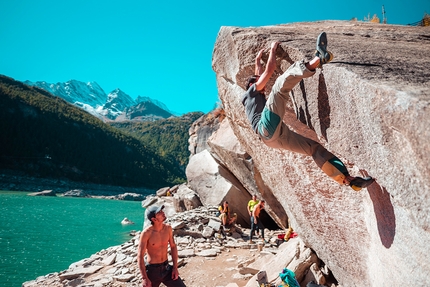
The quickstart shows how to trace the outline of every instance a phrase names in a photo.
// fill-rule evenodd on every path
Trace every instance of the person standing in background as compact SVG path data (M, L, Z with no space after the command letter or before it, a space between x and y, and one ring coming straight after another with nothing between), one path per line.
M267 242L264 238L264 228L265 228L260 219L260 214L262 209L264 209L265 203L265 202L266 201L262 200L256 205L255 205L253 210L251 220L251 224L250 239L249 243L254 243L252 240L253 233L257 225L261 232L263 242L267 243Z
M253 193L251 201L250 199L247 206L248 213L250 217L250 221L252 225L252 212L254 208L259 202L257 199L257 196L254 194ZM255 232L257 236L259 234L259 230L257 225Z

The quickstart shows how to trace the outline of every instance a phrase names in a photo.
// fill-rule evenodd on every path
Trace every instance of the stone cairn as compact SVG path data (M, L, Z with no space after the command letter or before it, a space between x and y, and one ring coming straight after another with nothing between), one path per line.
M172 226L176 243L178 247L179 267L184 266L189 258L196 256L205 257L215 257L224 251L237 248L248 249L254 249L258 256L252 256L247 260L238 263L236 278L249 279L247 286L256 286L256 281L262 266L267 268L267 279L274 279L285 266L294 271L299 282L312 281L322 284L326 283L325 279L329 272L321 263L315 254L297 237L285 242L277 237L284 231L280 230L266 232L266 244L260 239L253 244L249 244L249 235L250 229L244 228L237 225L225 230L221 227L221 223L216 214L218 208L214 206L208 207L201 206L194 209L174 214L165 221ZM142 281L137 262L137 250L141 231L131 232L132 239L123 244L99 251L90 257L74 263L66 270L56 273L51 273L23 283L22 287L51 286L68 286L72 287L85 286L101 287L108 286L141 286ZM270 270L276 270L274 274L270 274ZM231 283L227 286L238 286ZM188 281L187 286L192 286Z

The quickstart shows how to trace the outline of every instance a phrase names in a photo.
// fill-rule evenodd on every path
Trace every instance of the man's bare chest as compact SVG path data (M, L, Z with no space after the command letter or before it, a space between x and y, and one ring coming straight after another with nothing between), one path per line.
M166 232L160 231L162 232L153 231L150 236L148 241L148 245L149 249L151 246L152 248L157 247L162 247L166 246L167 247L169 239L168 237L168 233Z

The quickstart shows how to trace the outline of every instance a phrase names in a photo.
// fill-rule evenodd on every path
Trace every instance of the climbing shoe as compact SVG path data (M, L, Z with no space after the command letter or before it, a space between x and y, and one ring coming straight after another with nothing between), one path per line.
M325 32L322 32L318 37L317 39L315 56L319 57L320 58L320 62L319 67L320 67L324 64L329 63L333 58L333 54L327 50L327 36Z
M372 183L376 180L371 177L367 177L363 178L359 177L355 177L350 183L351 188L355 190L355 191L359 191L363 188L365 188L372 184Z

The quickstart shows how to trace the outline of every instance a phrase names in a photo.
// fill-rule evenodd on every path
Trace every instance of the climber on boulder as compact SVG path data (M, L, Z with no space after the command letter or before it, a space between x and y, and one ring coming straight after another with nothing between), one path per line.
M333 59L332 53L327 50L327 37L325 31L318 36L317 41L315 57L309 62L301 61L296 62L289 67L284 73L277 78L267 99L264 93L264 89L274 72L276 67L276 52L279 42L274 42L271 44L268 61L264 71L260 62L264 50L259 51L256 58L255 67L255 74L248 79L246 85L247 90L242 99L246 114L251 124L253 129L267 146L274 148L283 149L307 155L312 156L316 164L330 177L342 185L348 185L357 191L368 186L374 182L373 177L352 177L341 160L325 149L322 145L315 141L298 134L290 130L282 120L285 113L286 103L287 102L291 91L302 79L315 75L316 69L329 62Z

